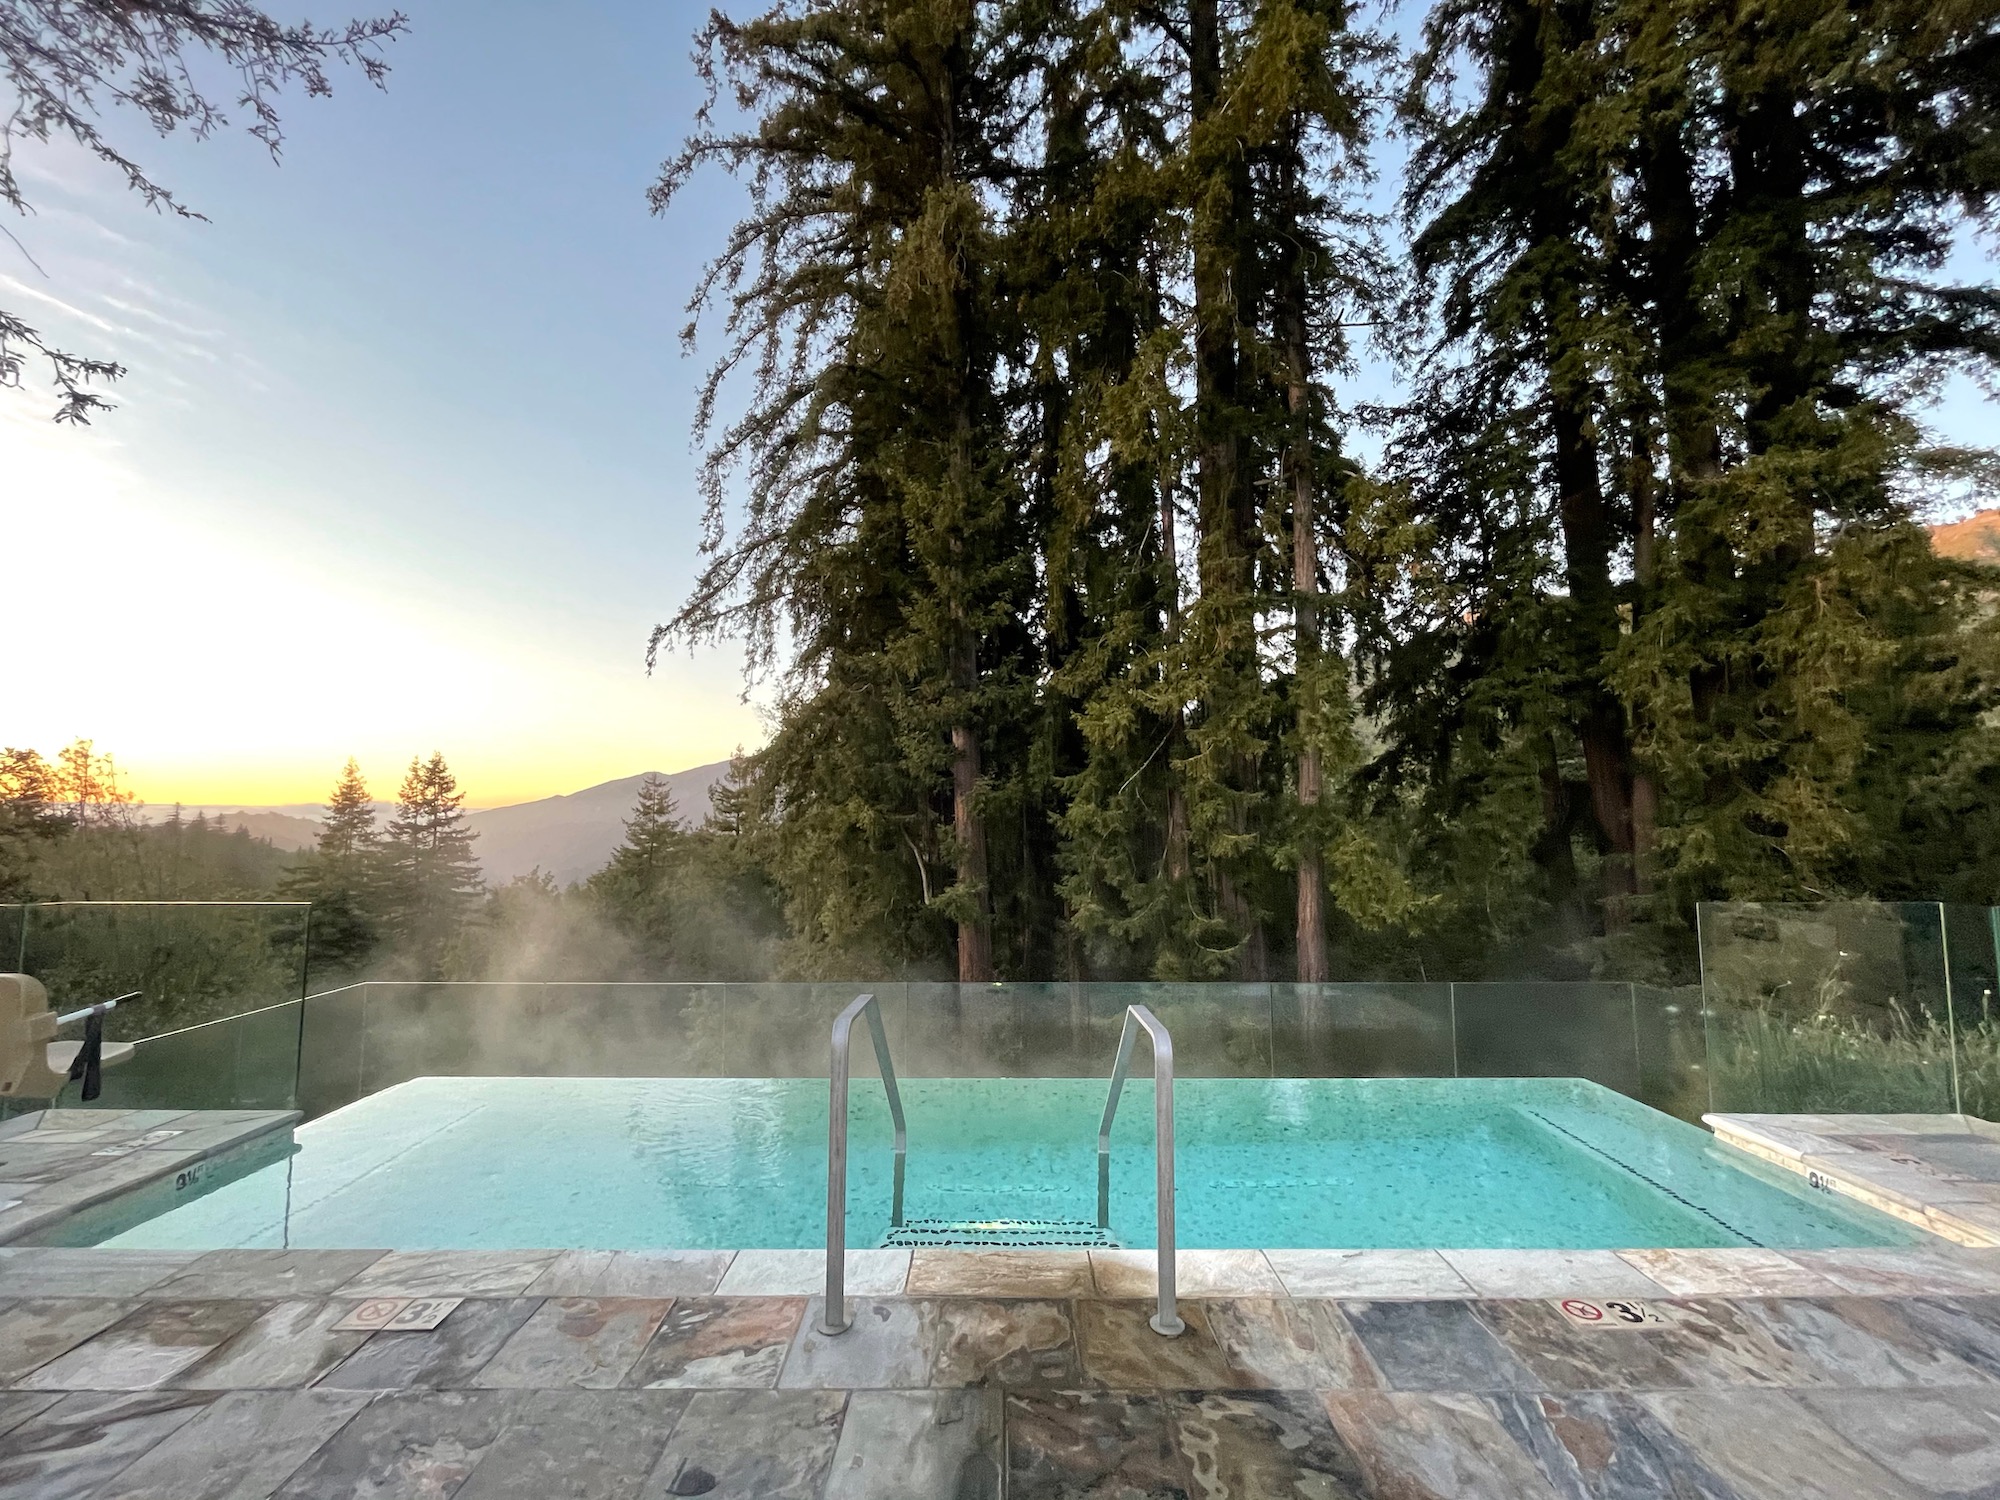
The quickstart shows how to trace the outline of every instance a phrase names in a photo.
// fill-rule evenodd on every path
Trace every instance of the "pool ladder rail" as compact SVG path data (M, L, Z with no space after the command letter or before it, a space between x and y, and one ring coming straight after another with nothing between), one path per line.
M892 1117L894 1162L891 1227L902 1227L907 1143L906 1122L878 1002L871 992L858 995L836 1018L831 1032L826 1272L825 1295L817 1332L836 1337L852 1326L845 1306L846 1194L851 1030L857 1017L866 1017ZM1158 1288L1157 1309L1148 1324L1161 1336L1178 1336L1186 1327L1177 1312L1176 1286L1173 1085L1173 1056L1170 1032L1145 1005L1128 1005L1098 1135L1098 1228L1108 1235L1110 1136L1138 1036L1143 1029L1152 1046L1155 1082Z

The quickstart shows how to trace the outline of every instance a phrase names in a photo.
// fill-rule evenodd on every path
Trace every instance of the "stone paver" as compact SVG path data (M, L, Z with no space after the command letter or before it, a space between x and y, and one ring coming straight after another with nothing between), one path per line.
M1604 1250L1442 1250L1439 1254L1473 1292L1483 1297L1532 1298L1585 1297L1595 1299L1663 1296L1665 1289L1615 1252Z
M687 1406L640 1493L647 1500L664 1500L668 1497L706 1495L729 1500L819 1500L832 1463L848 1398L845 1391L697 1391L687 1398Z
M249 1159L249 1149L279 1137L279 1149L301 1117L297 1111L106 1111L62 1109L36 1112L8 1121L0 1140L0 1182L9 1185L0 1198L0 1245L53 1234L83 1210L155 1184L170 1193L177 1173L203 1162L202 1172L226 1175L229 1162Z
M350 1281L326 1296L299 1292L334 1276L281 1251L203 1267L231 1297L0 1297L0 1340L13 1361L0 1396L0 1500L323 1500L414 1495L454 1500L641 1500L692 1495L813 1500L1027 1500L1073 1496L1298 1496L1326 1500L1643 1500L1942 1500L2000 1493L2000 1296L1889 1294L1882 1277L1926 1275L1885 1260L1788 1264L1829 1294L1647 1295L1658 1322L1618 1329L1577 1325L1551 1296L1477 1296L1468 1285L1498 1273L1539 1288L1551 1265L1452 1270L1461 1295L1300 1296L1306 1273L1353 1276L1351 1260L1294 1268L1293 1294L1189 1298L1180 1338L1152 1334L1150 1298L854 1295L849 1333L819 1335L813 1298L795 1296L471 1295L432 1331L333 1332L356 1302ZM467 1295L441 1275L532 1287L555 1257L518 1256L415 1266L436 1292ZM1748 1285L1778 1269L1755 1257L1718 1273ZM616 1266L577 1258L563 1272L587 1285ZM1826 1279L1838 1269L1866 1295Z
M472 1381L479 1386L531 1389L612 1388L620 1385L673 1305L669 1300L618 1298L549 1298L514 1332Z
M343 1294L354 1298L459 1296L520 1296L558 1257L559 1252L469 1251L393 1252L382 1255L342 1287Z
M1428 1250L1272 1250L1265 1254L1287 1293L1295 1297L1346 1297L1367 1298L1464 1297L1473 1294L1469 1283L1436 1251Z
M306 1250L299 1251L221 1250L205 1253L183 1268L146 1288L144 1296L183 1299L258 1298L324 1296L335 1292L383 1256L381 1251Z
M173 1251L0 1247L0 1297L116 1297L137 1295L179 1271L200 1256L197 1251Z
M675 1303L623 1382L628 1386L697 1389L773 1389L805 1309L804 1298L683 1298Z
M1722 1142L1809 1178L1815 1186L1853 1199L1966 1246L2000 1247L2000 1126L1964 1115L1826 1115L1792 1116L1713 1114L1703 1117Z
M379 1332L343 1363L321 1378L319 1385L336 1388L390 1390L409 1388L451 1388L467 1385L541 1304L538 1299L470 1300L457 1307L434 1331Z
M221 1396L97 1492L102 1500L263 1500L342 1427L370 1400L366 1394L301 1390L285 1392L234 1392Z
M730 1251L570 1251L560 1254L526 1289L527 1295L585 1297L699 1297L713 1294L734 1256Z
M346 1317L354 1304L344 1301L286 1301L272 1307L177 1378L174 1383L186 1388L232 1390L297 1388L310 1385L357 1350L368 1339L367 1333L338 1331L332 1326Z
M1618 1252L1620 1257L1670 1294L1684 1296L1828 1295L1842 1290L1838 1284L1780 1253L1756 1248L1734 1249L1641 1249Z
M35 1370L20 1383L34 1389L137 1391L165 1385L258 1318L265 1309L263 1304L242 1300L147 1303L84 1343Z
M806 1296L824 1292L826 1259L824 1250L766 1249L738 1251L715 1290L721 1295ZM849 1249L844 1262L844 1289L847 1295L891 1296L903 1293L910 1265L911 1251L901 1249Z

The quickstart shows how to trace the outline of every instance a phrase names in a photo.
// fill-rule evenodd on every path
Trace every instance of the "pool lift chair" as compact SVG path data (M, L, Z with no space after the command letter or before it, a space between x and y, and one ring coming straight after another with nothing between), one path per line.
M836 1018L831 1032L827 1228L824 1301L816 1331L834 1337L850 1328L844 1294L850 1038L855 1019L866 1018L893 1124L892 1231L903 1227L907 1133L904 1113L879 1004L871 993L857 996ZM1139 1034L1143 1031L1152 1046L1155 1087L1157 1308L1148 1325L1163 1337L1175 1337L1186 1329L1177 1312L1172 1041L1168 1030L1145 1005L1128 1005L1097 1139L1097 1238L1085 1243L1116 1244L1109 1237L1110 1134Z
M0 1099L27 1098L54 1101L67 1083L79 1079L83 1082L82 1098L89 1101L98 1097L98 1070L123 1064L134 1055L133 1043L102 1040L102 1017L130 994L65 1015L58 1016L49 1004L45 988L36 978L23 974L0 974ZM78 1021L86 1023L86 1036L78 1041L56 1040L59 1027Z

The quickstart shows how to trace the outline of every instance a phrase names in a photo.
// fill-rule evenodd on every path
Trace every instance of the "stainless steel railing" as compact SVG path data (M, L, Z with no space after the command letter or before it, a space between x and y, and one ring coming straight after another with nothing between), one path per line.
M1179 1335L1186 1327L1176 1312L1173 1078L1173 1051L1169 1031L1144 1004L1128 1005L1098 1136L1098 1226L1108 1229L1110 1136L1139 1030L1143 1029L1152 1043L1155 1082L1158 1291L1157 1313L1148 1321L1156 1333L1170 1337Z
M892 1224L901 1224L908 1133L879 1005L872 993L857 996L834 1020L831 1037L826 1272L824 1308L816 1329L824 1335L839 1335L851 1325L845 1311L844 1284L850 1031L857 1016L866 1016L893 1122L894 1171Z

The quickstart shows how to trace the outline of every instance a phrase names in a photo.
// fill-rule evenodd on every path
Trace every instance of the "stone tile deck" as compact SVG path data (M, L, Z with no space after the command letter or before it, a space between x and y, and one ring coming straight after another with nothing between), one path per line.
M1965 1246L2000 1247L2000 1125L1964 1115L1759 1115L1713 1114L1703 1117L1721 1141L1804 1176L1816 1187L1847 1196Z
M169 1209L177 1196L202 1188L204 1174L286 1148L300 1115L294 1111L209 1111L56 1109L22 1115L0 1123L0 1244L47 1242L121 1199L144 1204L147 1215Z
M0 1251L0 1500L316 1500L356 1496L640 1500L695 1495L822 1500L1048 1500L1058 1497L1312 1497L1316 1500L1625 1500L1652 1495L1722 1500L1963 1496L2000 1494L2000 1253L1937 1248L1902 1251L1451 1252L1434 1266L1405 1252L1186 1252L1182 1338L1152 1335L1132 1256L976 1259L961 1252L927 1269L923 1252L850 1302L851 1332L820 1336L812 1296L728 1293L731 1255L218 1251L205 1255L20 1248ZM429 1331L340 1330L335 1326L371 1295L465 1298ZM1659 1321L1617 1330L1578 1325L1552 1300L1565 1293L1640 1295Z

